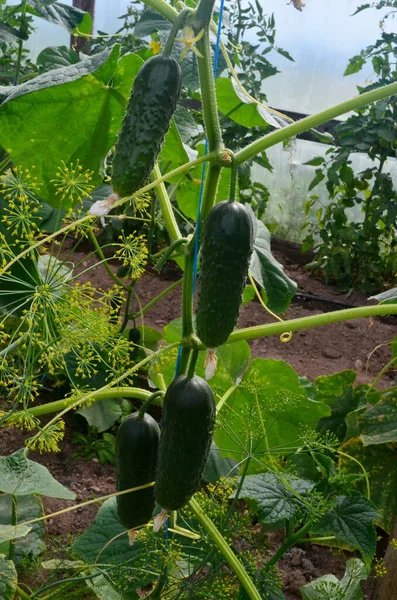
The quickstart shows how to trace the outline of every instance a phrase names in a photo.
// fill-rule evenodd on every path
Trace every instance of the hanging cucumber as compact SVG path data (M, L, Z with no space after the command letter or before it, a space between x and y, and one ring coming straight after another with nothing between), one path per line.
M181 69L178 62L170 56L162 54L150 58L139 71L135 79L116 145L112 166L112 185L114 190L121 198L132 194L144 185L150 175L162 146L180 95L182 79Z
M146 484L154 481L160 433L159 427L155 420L147 414L140 416L137 412L125 419L120 426L117 434L116 447L117 491L121 491ZM120 521L128 530L147 523L151 519L155 504L153 486L144 489L117 497L117 510Z
M164 510L176 510L184 506L198 489L210 449L216 412L213 392L205 380L198 376L190 377L183 375L174 380L170 385L164 398L163 412L158 460L156 472L155 497L157 502Z
M204 223L201 253L201 263L199 295L196 317L197 335L205 346L209 348L215 348L225 343L235 327L237 321L249 267L250 259L252 253L254 240L252 220L248 211L244 205L233 201L222 201L213 207Z

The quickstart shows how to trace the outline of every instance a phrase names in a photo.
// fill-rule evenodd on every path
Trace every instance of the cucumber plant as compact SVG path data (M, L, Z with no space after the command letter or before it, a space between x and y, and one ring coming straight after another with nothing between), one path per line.
M247 277L265 287L272 301L272 276L285 284L282 269L270 260L266 273L255 268L259 247L263 249L263 225L253 219L245 206L237 201L237 168L272 146L344 113L397 93L396 83L374 89L341 104L267 134L234 153L224 146L217 106L211 46L214 0L200 0L197 7L178 11L163 0L146 2L172 25L164 53L147 61L122 58L120 71L112 72L116 83L127 66L137 74L116 145L113 164L112 188L86 212L81 208L67 215L66 223L49 236L37 236L2 260L0 277L12 287L13 267L25 260L37 261L37 250L53 239L71 232L89 237L99 258L126 298L122 319L118 300L110 323L117 331L117 342L108 351L104 360L113 366L99 386L83 386L87 368L96 371L92 354L86 355L78 368L81 379L68 398L33 407L28 400L1 415L2 423L26 423L35 430L27 441L28 448L43 450L62 439L63 417L71 409L88 409L100 402L130 397L143 403L139 413L128 417L119 428L117 443L117 490L100 509L94 530L97 538L107 522L112 521L112 536L93 556L92 543L76 543L76 553L85 560L81 577L96 579L107 559L106 550L130 529L143 528L127 557L125 546L120 553L126 562L139 556L142 587L153 585L148 597L174 598L167 583L180 565L180 554L194 556L199 535L207 540L200 568L214 556L225 562L239 587L236 591L240 598L259 599L274 595L270 585L274 566L292 545L313 540L338 544L343 532L337 517L352 505L364 520L360 532L352 527L341 543L360 551L368 565L374 552L376 509L362 493L349 497L345 489L359 479L354 472L351 479L335 475L337 451L334 441L300 431L298 426L315 425L331 414L326 402L312 398L310 384L305 387L288 365L252 361L240 359L238 372L233 364L233 348L246 356L248 340L352 319L397 313L396 304L368 306L234 330ZM129 208L131 202L154 190L171 243L159 260L177 256L184 268L181 323L164 333L165 345L145 343L145 328L128 330L129 318L138 319L167 292L161 294L131 315L130 304L141 267L129 285L110 268L93 230L97 218L107 218L112 208ZM183 82L179 62L171 55L175 39L185 46L182 55L192 49L198 72L208 153L174 167L156 163L167 133L172 135L172 121ZM283 525L286 539L278 550L260 570L234 549L228 523L239 496L259 503L258 516L265 525ZM176 178L206 163L207 167L201 208L196 230L188 237L181 236L166 181L176 186ZM225 517L214 521L201 492L197 493L207 466L215 425L215 441L221 443L229 430L230 446L220 447L216 472L225 468L241 475L228 492L233 499ZM85 68L94 70L96 77L89 75L84 85L99 85L100 93L108 94L111 78L107 78L118 59L117 48L105 57L86 60ZM271 422L285 404L292 413L291 435L271 451L264 413ZM164 393L162 429L145 410L158 396L136 385L136 374L148 368L151 381ZM166 546L160 533L148 531L156 502L169 515ZM210 384L201 377L205 354L214 348L220 364ZM19 336L1 350L2 366L25 341L29 323L25 320ZM263 499L270 490L282 496L288 509L277 519ZM136 238L123 238L121 255L129 267L136 266ZM201 286L195 323L193 312L193 291L199 246L201 250ZM223 172L231 171L231 188L228 202L217 198ZM98 309L93 311L93 329L102 340L115 329L102 330ZM122 583L135 598L139 585L127 573ZM88 297L95 296L91 289L82 294L70 287L84 311ZM58 341L56 328L50 326L48 347L52 350ZM99 595L111 595L114 590L105 576ZM145 563L161 556L158 570L145 569ZM65 321L69 337L75 332L75 320ZM291 473L283 474L284 457L288 457ZM53 412L55 416L42 425L38 419ZM76 81L68 70L70 94ZM177 553L172 557L169 546L176 540ZM181 587L178 598L193 597ZM8 535L15 536L15 514ZM70 179L82 183L78 169ZM46 91L49 79L36 81ZM47 288L32 291L35 300L39 290L43 296ZM105 60L95 72L95 60ZM121 577L125 565L116 565ZM8 99L2 108L19 100ZM92 176L99 179L99 166ZM13 144L7 146L13 159ZM269 372L273 377L273 388L269 383ZM176 521L182 516L185 528ZM145 354L135 353L139 345ZM246 423L251 429L244 437ZM105 308L111 313L112 301ZM220 397L215 408L215 393Z

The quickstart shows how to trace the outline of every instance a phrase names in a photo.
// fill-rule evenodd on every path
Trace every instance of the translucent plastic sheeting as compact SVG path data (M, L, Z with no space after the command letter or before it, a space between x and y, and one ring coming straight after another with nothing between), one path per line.
M270 198L265 216L266 223L276 226L273 232L275 236L293 241L302 241L305 235L301 229L306 219L304 205L311 195L317 195L319 199L310 211L309 219L314 222L317 209L321 206L325 206L329 203L328 193L324 181L309 192L309 186L315 174L315 167L305 165L303 164L316 156L324 156L329 146L314 142L296 140L289 149L284 149L279 145L267 150L268 157L273 167L272 173L256 165L253 166L254 180L260 181L266 185L270 192ZM350 156L352 167L357 174L366 168L374 166L374 162L369 159L366 154L356 153ZM390 158L386 163L384 169L392 174L394 185L397 185L397 159ZM359 206L349 210L347 214L353 221L359 221L363 218Z

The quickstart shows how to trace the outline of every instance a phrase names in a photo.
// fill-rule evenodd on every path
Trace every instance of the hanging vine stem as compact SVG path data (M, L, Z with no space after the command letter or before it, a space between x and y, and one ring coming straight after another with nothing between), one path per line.
M283 319L269 309L263 300L261 295L251 274L249 274L248 277L250 282L259 301L264 310L270 314L274 318L280 322L283 322ZM280 340L285 343L289 342L292 338L292 332L290 331L282 334L281 333Z

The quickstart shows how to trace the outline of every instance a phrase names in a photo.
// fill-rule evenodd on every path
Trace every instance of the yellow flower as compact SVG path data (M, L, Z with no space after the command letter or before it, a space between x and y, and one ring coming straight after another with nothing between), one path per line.
M203 58L202 54L199 52L195 46L195 43L201 39L204 34L204 30L200 31L197 36L194 36L193 30L190 26L183 27L184 38L176 38L176 40L186 45L181 54L180 59L181 60L184 58L189 50L192 50L199 58Z
M155 41L153 38L149 44L149 47L152 51L154 55L156 55L160 53L161 45L161 41Z

